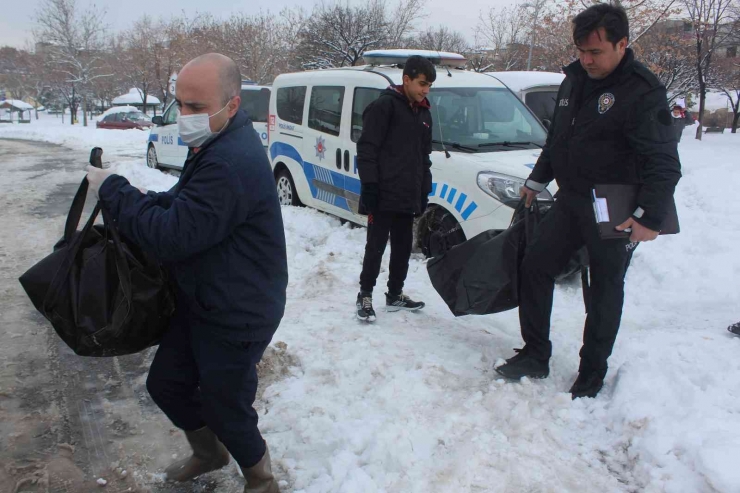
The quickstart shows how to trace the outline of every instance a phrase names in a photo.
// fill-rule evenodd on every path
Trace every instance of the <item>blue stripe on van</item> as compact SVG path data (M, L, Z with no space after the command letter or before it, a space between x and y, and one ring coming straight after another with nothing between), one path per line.
M461 212L465 202L467 198L467 196L465 193L461 193L455 205L455 209L459 212Z
M471 202L465 210L461 213L461 217L465 220L477 209L477 205L475 202Z
M455 196L457 192L456 188L452 188L447 198L447 202L451 204L452 204Z
M157 134L150 133L148 141L151 142L158 142L159 140L159 135Z
M446 184L444 184L441 191L440 195L440 199L444 199L448 190L448 185Z
M435 196L437 187L437 183L435 182L433 182L431 191L429 195L431 197Z

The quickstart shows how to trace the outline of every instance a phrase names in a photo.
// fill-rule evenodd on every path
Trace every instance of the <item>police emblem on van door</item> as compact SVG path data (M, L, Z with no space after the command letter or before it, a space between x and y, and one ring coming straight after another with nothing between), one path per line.
M614 95L610 93L604 93L599 97L598 104L598 110L600 114L604 114L614 105L615 99Z
M323 137L319 136L320 137L317 137L315 146L314 146L316 150L316 155L320 160L324 159L325 155L326 148L325 145L325 140Z

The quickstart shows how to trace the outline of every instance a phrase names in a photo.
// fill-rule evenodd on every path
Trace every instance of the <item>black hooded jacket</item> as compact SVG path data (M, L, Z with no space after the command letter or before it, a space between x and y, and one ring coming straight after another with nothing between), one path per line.
M430 194L432 181L430 154L432 150L432 121L428 101L411 104L406 96L397 87L389 87L373 102L363 112L363 129L357 145L358 171L362 185L377 184L379 192L378 211L395 212L418 214L422 212L422 197Z
M527 182L529 188L539 190L554 178L563 194L572 193L589 196L595 184L641 184L635 218L642 225L654 230L659 230L671 201L675 187L681 176L675 133L664 87L653 73L635 59L631 49L627 49L624 58L612 74L602 80L589 80L586 72L578 60L564 68L566 77L559 90L553 122L550 128L546 144Z

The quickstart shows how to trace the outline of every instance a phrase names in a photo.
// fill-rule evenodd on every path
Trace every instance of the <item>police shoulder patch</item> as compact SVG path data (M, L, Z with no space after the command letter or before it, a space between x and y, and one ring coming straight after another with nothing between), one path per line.
M604 114L613 106L615 102L615 96L611 93L604 93L599 97L598 102L598 110L600 114Z

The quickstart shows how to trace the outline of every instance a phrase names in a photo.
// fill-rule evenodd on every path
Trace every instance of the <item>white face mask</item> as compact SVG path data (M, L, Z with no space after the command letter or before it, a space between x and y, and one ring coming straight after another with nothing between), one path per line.
M228 107L228 102L222 109L210 116L206 113L201 113L189 115L179 115L177 119L178 129L179 135L182 141L189 147L200 147L210 138L220 132L223 128L218 132L212 132L210 128L209 120L220 113Z

